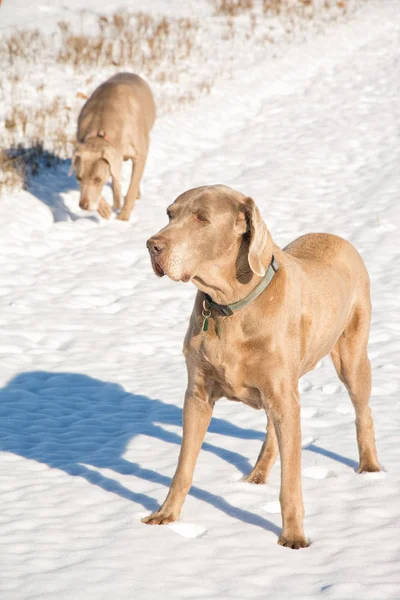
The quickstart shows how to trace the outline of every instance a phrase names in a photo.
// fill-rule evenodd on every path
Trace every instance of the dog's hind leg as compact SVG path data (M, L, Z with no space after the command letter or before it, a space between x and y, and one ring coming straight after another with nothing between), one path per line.
M274 425L272 419L268 419L267 429L267 433L255 465L251 472L243 480L247 482L257 484L262 484L266 483L270 471L276 459L279 449Z
M371 472L380 471L375 442L374 427L369 401L371 390L371 369L367 351L370 322L370 307L368 302L368 306L356 306L346 327L331 353L332 360L339 377L346 387L354 407L356 416L356 428L360 462L358 472Z

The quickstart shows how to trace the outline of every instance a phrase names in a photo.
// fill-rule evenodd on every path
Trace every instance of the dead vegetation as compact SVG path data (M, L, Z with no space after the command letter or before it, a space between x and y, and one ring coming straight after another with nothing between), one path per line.
M25 173L23 165L18 160L14 160L12 156L8 152L0 150L0 195L3 190L10 189L17 189L23 186L25 178Z
M142 12L117 11L113 14L99 16L82 10L79 30L66 21L60 22L52 33L45 33L38 28L13 32L0 38L0 136L2 149L0 153L0 194L2 185L23 185L27 177L38 172L43 165L55 164L49 157L64 159L72 154L77 117L83 104L95 87L115 72L125 70L139 73L149 80L156 97L159 115L195 102L202 95L209 94L217 78L228 77L238 52L243 52L244 43L249 51L255 46L264 48L266 53L283 39L290 40L322 14L327 22L343 15L363 0L208 0L211 14L208 19L182 18L152 15ZM204 65L208 61L210 66L205 75ZM58 88L63 95L53 97Z
M194 39L199 25L196 20L188 18L171 19L164 16L157 17L144 13L130 13L126 11L120 11L111 16L99 16L97 22L97 31L92 35L77 34L73 32L69 23L65 22L58 23L61 36L60 50L57 55L57 62L72 65L76 70L88 67L106 67L111 65L118 68L129 65L131 70L143 73L148 76L164 63L175 64L190 57L194 43Z
M73 141L73 136L68 134L70 119L70 109L59 95L49 103L41 105L34 109L16 104L7 112L4 120L2 140L5 148L0 155L0 193L3 188L11 188L25 187L29 177L37 175L42 167L50 167L57 163L58 159L67 158L71 152Z
M351 3L355 4L353 0L263 0L263 11L265 15L280 16L295 16L307 19L315 18L317 14L330 11L335 16L346 13L349 9Z
M42 168L50 168L59 163L61 159L56 155L48 151L43 147L42 143L38 141L28 148L26 145L21 144L9 147L6 151L0 151L0 195L5 189L13 190L25 188L30 177L37 175Z
M66 106L62 96L57 96L50 103L41 105L34 109L15 104L6 114L4 121L3 142L7 150L3 150L0 165L0 182L6 179L25 183L27 177L37 174L43 165L49 167L55 164L56 158L67 158L71 151L73 141L73 137L67 133L70 125L70 107ZM6 174L2 173L6 169ZM50 159L52 155L54 159Z
M261 5L261 11L266 16L300 17L308 19L314 17L319 13L330 11L336 8L338 13L345 13L350 9L350 4L354 4L354 0L262 0ZM260 3L255 0L210 0L214 8L214 14L219 16L236 17L241 14L256 13Z
M41 57L46 45L46 38L42 32L38 29L31 30L15 31L10 36L5 38L0 48L1 54L8 53L9 66L13 66L19 59L27 63L36 62Z
M131 71L139 72L150 75L163 64L173 65L183 60L188 59L194 46L196 33L200 25L197 20L190 18L176 18L161 16L154 16L143 12L133 13L126 11L119 11L110 16L102 15L97 17L90 27L90 33L81 32L77 33L69 22L63 21L58 23L58 31L50 35L36 29L32 30L16 31L0 42L0 54L6 61L10 67L15 66L19 61L29 65L50 60L61 65L70 65L77 71L84 70L88 67L129 67ZM82 19L88 15L82 10Z
M161 86L177 82L195 46L199 22L190 18L174 18L122 11L109 15L94 17L82 11L82 19L87 18L87 33L83 26L78 34L69 22L59 22L56 31L49 35L37 29L16 31L0 39L0 98L6 108L0 128L3 149L0 162L0 188L5 185L23 185L27 177L36 174L42 166L49 164L49 156L65 158L72 152L77 117L84 101L99 82L97 70L102 69L105 79L119 70L137 72L151 79L152 87L155 81ZM46 78L36 85L33 106L22 92L27 75L33 80L37 79L37 64L59 76L61 64L64 69L72 69L72 80L86 91L77 88L70 103L60 95L48 101ZM206 93L209 82L203 81L198 89L191 92L183 91L179 100L181 104L194 103L196 91Z
M254 0L211 0L214 7L214 11L216 15L221 16L235 17L242 13L253 10L254 6Z

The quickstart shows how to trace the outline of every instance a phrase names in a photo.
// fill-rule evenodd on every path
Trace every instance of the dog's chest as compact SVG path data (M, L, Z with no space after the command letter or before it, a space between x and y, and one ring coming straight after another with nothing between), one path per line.
M236 336L225 330L217 334L214 328L209 332L202 332L201 337L195 345L196 349L197 357L207 378L213 381L218 385L221 395L231 400L240 401L254 408L261 408L261 399L259 391L253 386L249 373L248 365L244 364L242 358L242 352Z

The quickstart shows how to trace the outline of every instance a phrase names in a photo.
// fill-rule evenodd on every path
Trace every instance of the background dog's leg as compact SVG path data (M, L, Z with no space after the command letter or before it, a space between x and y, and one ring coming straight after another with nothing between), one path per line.
M346 387L354 407L356 415L356 428L360 462L359 467L359 472L373 472L380 471L375 442L374 428L371 410L368 404L371 391L371 370L367 350L370 320L370 314L368 309L356 308L350 321L331 353L332 360L339 377Z
M121 190L120 183L117 178L113 177L112 176L112 180L113 202L113 206L114 210L119 210L121 207Z
M146 524L167 524L178 519L180 515L181 509L187 494L192 484L193 474L198 455L211 419L213 408L207 396L203 398L186 394L183 412L183 435L180 453L177 468L167 497L160 509L142 520Z
M132 169L131 180L127 194L125 198L124 205L120 214L118 218L121 220L129 220L135 201L139 198L140 183L144 169L145 165L145 159L139 155L134 161L132 165Z
M304 509L303 505L301 481L301 443L300 406L298 390L281 383L277 388L284 391L280 396L265 394L268 418L272 417L278 442L281 461L281 482L280 501L281 507L283 529L278 544L296 549L308 546L303 529ZM276 388L276 381L274 387Z
M245 477L244 481L256 484L261 484L266 483L269 473L275 461L278 454L278 444L274 425L272 419L269 417L267 425L267 433L255 465L249 475Z

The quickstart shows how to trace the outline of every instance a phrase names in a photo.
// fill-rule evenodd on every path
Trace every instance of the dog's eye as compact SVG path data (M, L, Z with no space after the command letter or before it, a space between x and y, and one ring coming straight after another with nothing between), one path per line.
M77 175L76 178L79 183L82 179L82 177Z
M173 217L172 213L168 210L167 211L167 216L170 221Z
M195 213L194 216L196 219L198 221L202 223L207 223L208 221L207 217L204 214L200 213Z
M94 180L95 184L100 184L101 182L101 178L99 177L95 177Z

